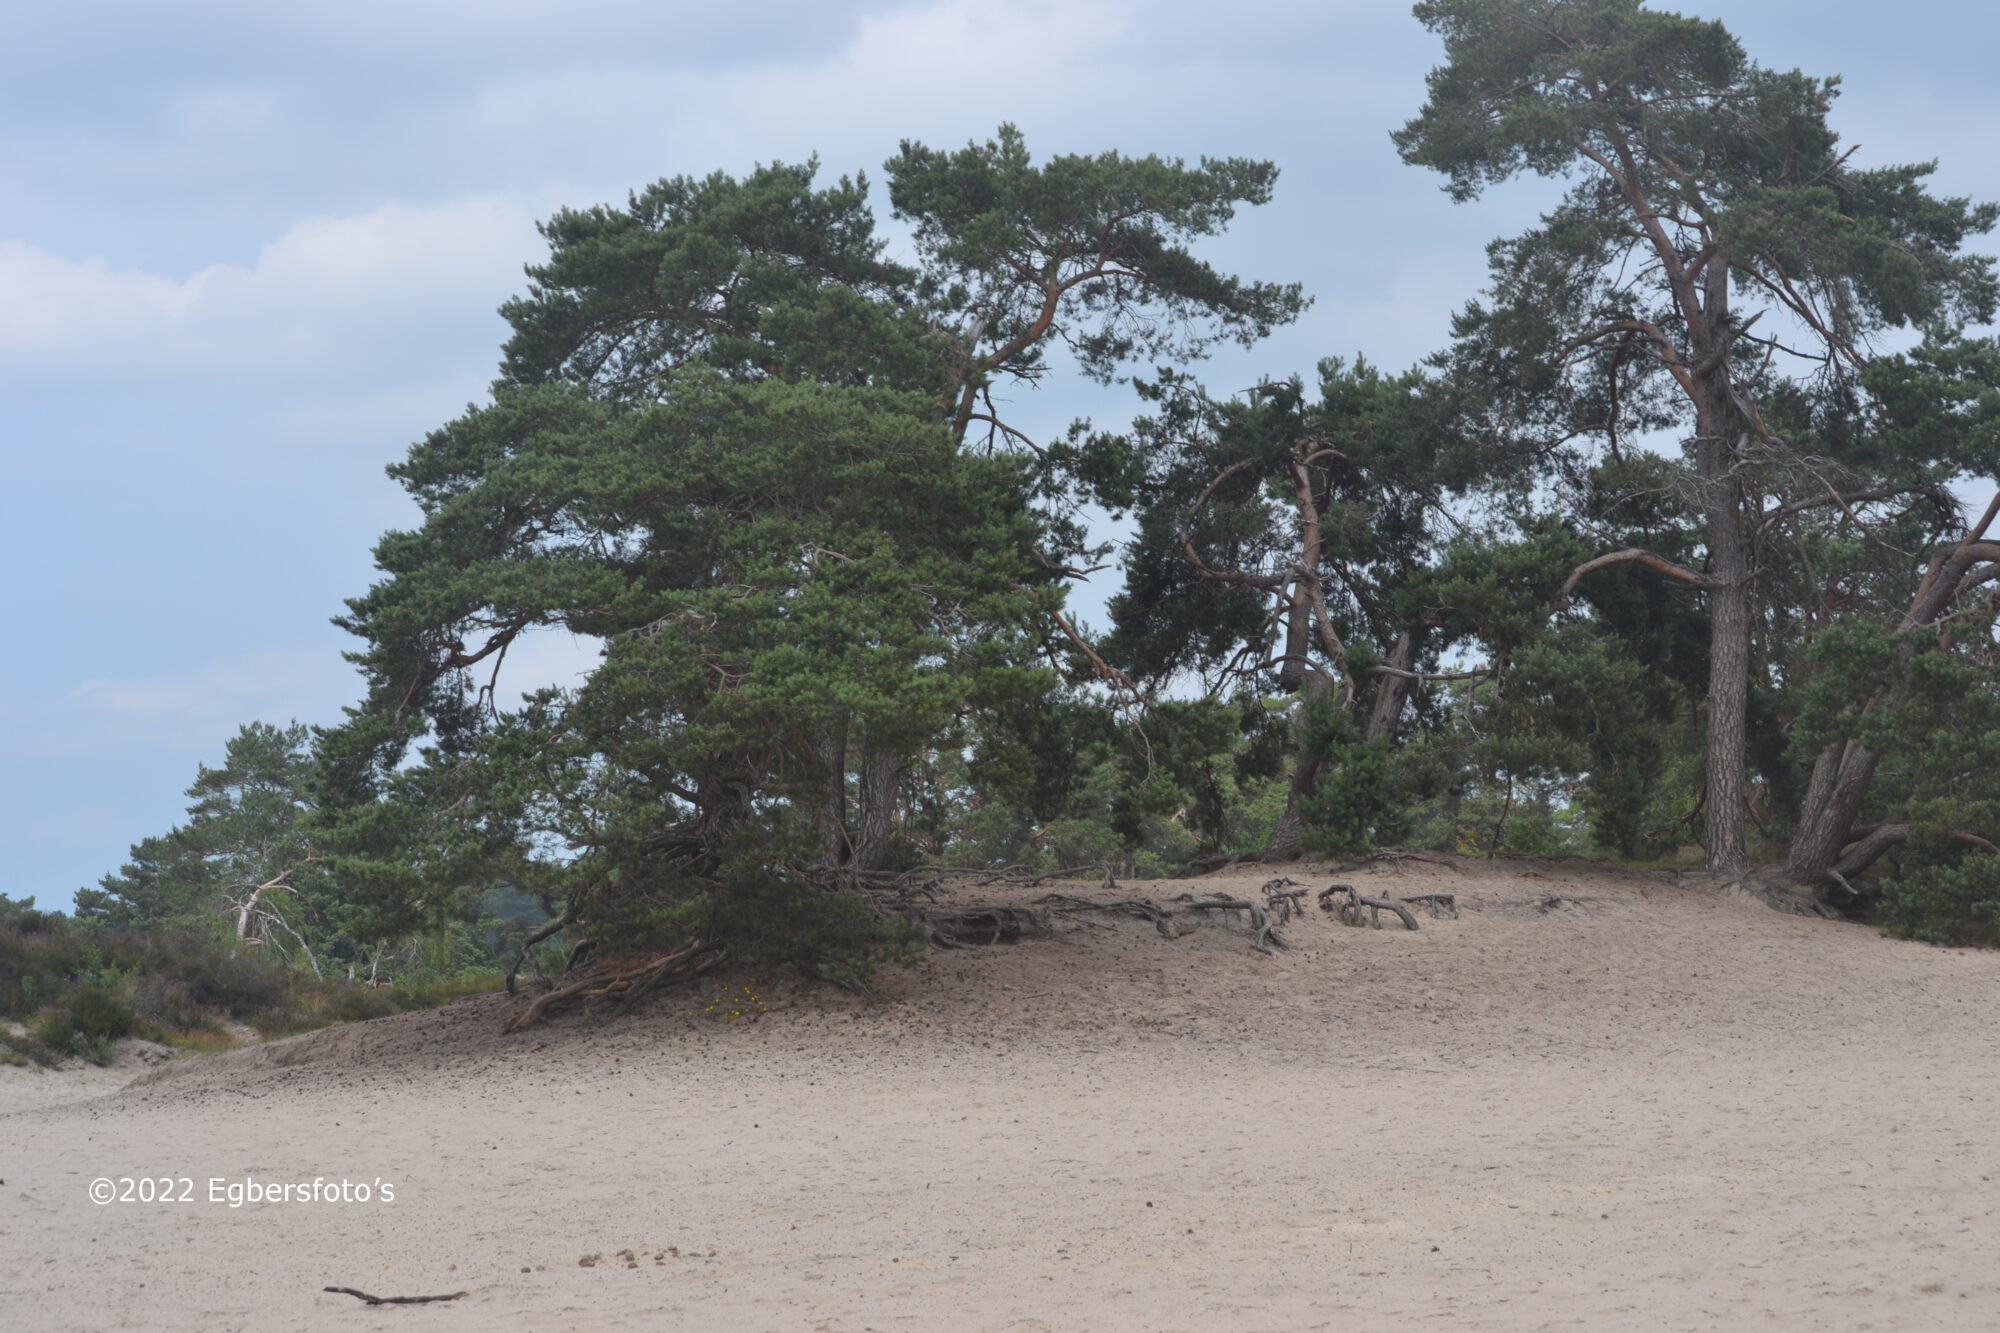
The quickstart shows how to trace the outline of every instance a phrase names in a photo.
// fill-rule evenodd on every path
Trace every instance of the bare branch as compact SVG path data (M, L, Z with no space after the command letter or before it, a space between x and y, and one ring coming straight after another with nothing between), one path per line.
M1708 589L1714 585L1707 577L1656 554L1639 548L1630 548L1600 556L1577 567L1566 579L1558 595L1554 609L1558 613L1569 610L1571 595L1580 580L1586 575L1599 569L1618 564L1639 563L1660 573L1699 588Z

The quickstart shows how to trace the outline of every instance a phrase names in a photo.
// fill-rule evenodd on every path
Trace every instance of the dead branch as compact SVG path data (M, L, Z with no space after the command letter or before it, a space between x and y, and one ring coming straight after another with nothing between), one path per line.
M230 886L234 889L249 888L253 890L247 899L230 899L230 908L237 914L236 937L240 943L254 947L269 947L282 954L284 949L273 928L289 934L304 953L316 978L324 979L316 957L302 936L273 904L275 892L283 892L298 896L298 890L289 882L294 870L288 868L265 883L253 885L247 882Z
M349 1287L327 1286L322 1289L328 1293L351 1295L371 1306L388 1305L409 1305L457 1300L469 1294L464 1291L442 1295L379 1297Z
M1660 573L1705 590L1713 585L1707 577L1656 554L1639 548L1630 548L1599 556L1577 567L1564 582L1554 605L1554 611L1560 613L1569 610L1572 593L1582 577L1596 570L1623 563L1639 563Z
M1367 674L1391 676L1416 682L1452 682L1466 680L1485 679L1494 674L1491 669L1483 668L1459 672L1423 672L1398 668L1386 665L1378 665L1368 669Z
M1419 852L1399 850L1384 850L1354 862L1340 862L1333 867L1337 873L1362 869L1385 861L1391 864L1396 870L1401 871L1405 862L1411 861L1438 866L1463 874L1462 868L1453 862Z
M1880 502L1918 493L1938 500L1948 497L1949 492L1929 483L1924 483L1842 495L1827 484L1827 495L1809 497L1781 504L1763 514L1757 530L1760 535L1775 523L1790 515L1821 507L1836 506L1855 519L1852 506L1856 504Z
M1218 853L1205 854L1192 858L1183 864L1175 874L1174 878L1185 878L1222 872L1238 865L1260 864L1263 858L1257 853Z

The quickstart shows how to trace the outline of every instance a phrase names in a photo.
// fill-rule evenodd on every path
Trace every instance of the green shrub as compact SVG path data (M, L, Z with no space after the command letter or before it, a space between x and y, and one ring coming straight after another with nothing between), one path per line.
M708 936L727 944L735 957L790 967L847 986L859 986L882 962L914 963L923 956L923 933L906 921L884 916L856 893L826 891L803 880L758 873L744 873L709 903Z
M2000 856L1970 855L1957 864L1926 865L1884 878L1881 907L1884 922L1891 933L1942 945L2000 944Z
M138 1018L130 1006L112 992L93 985L85 985L72 994L67 1007L68 1018L76 1031L90 1037L100 1037L114 1040L135 1034L139 1026Z
M0 1029L0 1063L24 1066L30 1063L45 1067L52 1067L60 1062L61 1053L52 1050L31 1036L14 1034Z

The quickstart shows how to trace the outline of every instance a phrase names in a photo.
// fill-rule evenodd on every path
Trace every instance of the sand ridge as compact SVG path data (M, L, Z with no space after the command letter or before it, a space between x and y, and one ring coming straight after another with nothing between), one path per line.
M1998 1327L2000 955L1892 942L1862 927L1784 916L1696 876L1505 860L1383 863L1339 876L1374 894L1458 893L1459 919L1420 917L1420 931L1349 929L1313 909L1285 929L1293 950L1267 959L1221 923L1170 941L1141 921L1072 920L1046 941L947 952L881 979L878 1001L743 969L710 980L756 998L757 1020L718 1024L684 991L610 1022L579 1014L503 1038L513 1001L496 996L162 1067L116 1092L0 1112L0 1306L46 1328L540 1328L1004 1329ZM91 1179L148 1173L206 1181L388 1180L395 1202L90 1204ZM1316 891L1332 874L1293 866L1076 894L1255 893L1275 873ZM413 1311L365 1307L326 1284L392 1295L467 1290L466 1299ZM963 898L1026 902L1045 890L957 887ZM0 1109L26 1080L64 1077L0 1069Z

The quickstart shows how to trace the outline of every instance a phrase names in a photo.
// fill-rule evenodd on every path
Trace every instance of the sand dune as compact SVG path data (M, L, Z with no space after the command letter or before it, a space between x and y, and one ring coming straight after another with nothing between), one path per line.
M938 954L926 968L885 978L880 1002L746 972L716 979L758 995L756 1021L716 1023L686 991L612 1022L581 1014L503 1038L511 1001L495 997L166 1066L130 1082L0 1068L0 1326L28 1329L1452 1329L2000 1328L2000 955L1897 943L1855 926L1785 917L1689 877L1611 873L1575 864L1374 867L1345 877L1376 893L1458 892L1463 913L1408 931L1347 929L1314 910L1288 928L1292 952L1267 959L1219 924L1170 941L1142 923L1072 925L1052 940ZM372 1198L229 1205L229 1185L304 1183L369 1183ZM92 1204L91 1180L148 1175L193 1181L191 1202ZM395 1296L466 1291L463 1300L413 1309L364 1306L328 1284ZM1194 887L1255 891L1258 874L1210 877Z

